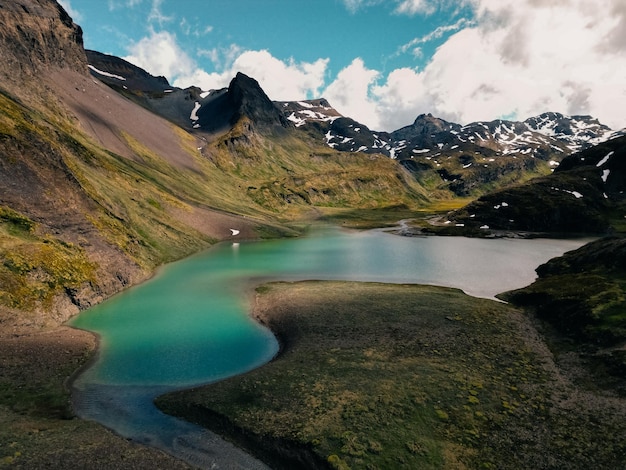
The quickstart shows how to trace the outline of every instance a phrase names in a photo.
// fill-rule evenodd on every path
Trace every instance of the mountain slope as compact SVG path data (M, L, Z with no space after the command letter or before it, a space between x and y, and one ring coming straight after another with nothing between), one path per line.
M543 232L605 233L610 230L623 230L626 213L626 199L624 195L626 188L626 136L613 139L567 157L552 175L534 180L526 184L485 195L464 208L449 215L449 221L470 228Z

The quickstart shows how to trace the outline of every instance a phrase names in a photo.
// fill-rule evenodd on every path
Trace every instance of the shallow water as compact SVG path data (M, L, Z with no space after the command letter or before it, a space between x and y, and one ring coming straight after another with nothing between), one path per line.
M304 238L258 242L223 243L205 252L166 266L150 281L127 291L81 314L70 325L98 333L101 340L97 360L74 382L73 401L78 416L100 422L123 436L160 448L198 466L209 468L264 468L260 464L205 430L162 414L153 406L153 399L160 394L177 389L217 381L255 368L269 361L277 353L278 345L273 335L250 318L247 290L254 279L326 279L433 284L460 288L470 295L491 298L498 293L527 285L535 278L535 268L549 259L582 245L584 240L487 240L452 237L400 237L381 231L349 232L327 227Z

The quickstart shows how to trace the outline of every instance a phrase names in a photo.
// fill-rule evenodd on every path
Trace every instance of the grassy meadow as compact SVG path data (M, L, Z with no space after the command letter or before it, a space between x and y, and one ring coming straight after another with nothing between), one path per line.
M393 469L546 468L620 468L626 445L621 437L626 430L626 411L604 397L577 389L553 364L550 353L523 312L502 303L469 297L457 290L426 286L313 281L297 283L271 283L258 288L254 315L277 334L283 349L274 361L250 373L211 385L158 398L160 408L225 434L277 468Z

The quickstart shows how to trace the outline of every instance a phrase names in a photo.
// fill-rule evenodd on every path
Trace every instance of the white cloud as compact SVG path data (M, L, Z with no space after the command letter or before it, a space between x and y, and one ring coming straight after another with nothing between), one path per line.
M70 16L75 23L80 23L83 19L81 13L73 8L70 2L70 0L58 0L58 2Z
M622 109L626 104L626 54L604 52L607 32L614 31L620 21L606 14L622 0L598 0L592 5L585 0L559 0L550 2L534 0L480 0L477 5L477 26L458 32L439 48L424 72L424 83L435 99L436 112L449 117L456 117L463 122L482 119L491 119L515 112L520 119L546 111L558 111L570 114L588 113L598 117L613 127L623 127L626 123Z
M419 113L432 108L431 98L428 94L424 84L424 76L409 68L400 68L390 73L383 85L373 87L373 94L376 98L376 108L381 130L396 130L413 122Z
M226 47L219 47L211 49L199 49L197 53L199 57L205 57L210 59L213 65L216 70L224 70L231 67L237 57L243 53L244 49L240 46L236 44L231 44Z
M201 25L196 21L195 23L191 22L186 18L182 18L179 23L179 27L183 34L187 36L192 36L196 38L199 38L208 34L212 32L215 28L211 25Z
M354 13L360 9L379 4L384 2L384 0L343 0L343 2L346 7L350 12Z
M195 70L186 76L179 76L174 83L176 86L185 87L192 85L196 85L206 89L222 88L227 85L238 71L256 79L267 95L273 100L295 100L319 96L319 91L324 83L324 77L329 59L319 59L312 63L303 62L298 63L293 60L285 62L274 57L266 50L259 51L242 51L218 73L208 73L201 70ZM216 58L215 54L211 54L211 58ZM241 50L235 46L235 50Z
M173 34L166 32L154 32L128 47L130 54L124 58L124 59L144 69L154 75L162 75L166 77L170 80L180 76L192 74L196 66L194 61L183 51L177 43L176 38Z
M547 111L556 111L568 114L591 114L613 128L623 128L626 124L626 35L626 8L622 0L598 0L592 4L586 0L474 0L476 15L475 23L459 24L461 28L442 44L422 71L403 69L393 71L385 77L363 67L363 77L349 93L349 105L344 108L339 86L330 85L327 89L338 92L327 97L339 110L371 127L389 130L408 124L420 113L427 112L461 123L511 116L521 119ZM408 52L445 31L434 31L429 35L418 38L403 46L398 52ZM406 14L410 6L416 11L421 2L406 3ZM337 82L348 88L345 77L338 77ZM364 91L363 82L369 83Z
M396 9L396 13L403 14L414 15L418 13L427 15L432 14L435 10L435 6L432 1L426 0L404 0L399 3Z
M319 59L314 62L297 62L293 59L282 61L274 57L267 50L255 51L247 51L236 45L232 45L228 48L196 51L199 56L209 57L219 71L210 73L204 70L179 46L175 35L164 31L158 33L153 31L150 35L133 44L128 49L130 54L123 58L154 75L163 75L175 86L183 88L197 86L205 90L222 88L228 85L237 72L241 72L256 79L269 97L273 100L297 100L318 97L323 85L329 59Z
M152 0L152 4L150 12L148 16L148 21L152 23L158 23L160 27L165 23L173 21L174 17L172 16L167 16L162 12L162 8L163 0Z
M350 65L339 72L336 78L324 91L323 95L330 103L334 107L345 116L351 117L376 130L380 129L380 117L377 112L375 98L370 92L380 75L376 70L367 69L362 59L356 58Z
M396 54L397 55L403 54L408 52L417 57L422 57L422 52L419 45L427 43L440 38L446 34L452 32L457 31L463 28L471 26L473 22L465 18L461 18L453 24L439 26L429 33L423 36L415 38L407 43L406 43L399 48Z

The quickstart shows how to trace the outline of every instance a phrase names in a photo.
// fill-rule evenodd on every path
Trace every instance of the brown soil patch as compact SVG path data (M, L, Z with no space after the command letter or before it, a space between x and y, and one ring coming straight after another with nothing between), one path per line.
M230 240L235 241L243 239L254 239L259 237L254 228L259 224L250 219L204 208L194 207L189 210L174 207L170 209L170 213L178 220L200 232L219 240ZM232 235L231 229L239 230L238 235Z
M178 168L183 168L199 171L192 155L182 147L179 137L174 130L174 125L132 102L91 77L68 70L58 70L50 75L49 84L55 94L75 115L84 131L104 147L127 158L138 159L121 135L122 131L128 134L168 162ZM199 140L197 147L203 145Z

